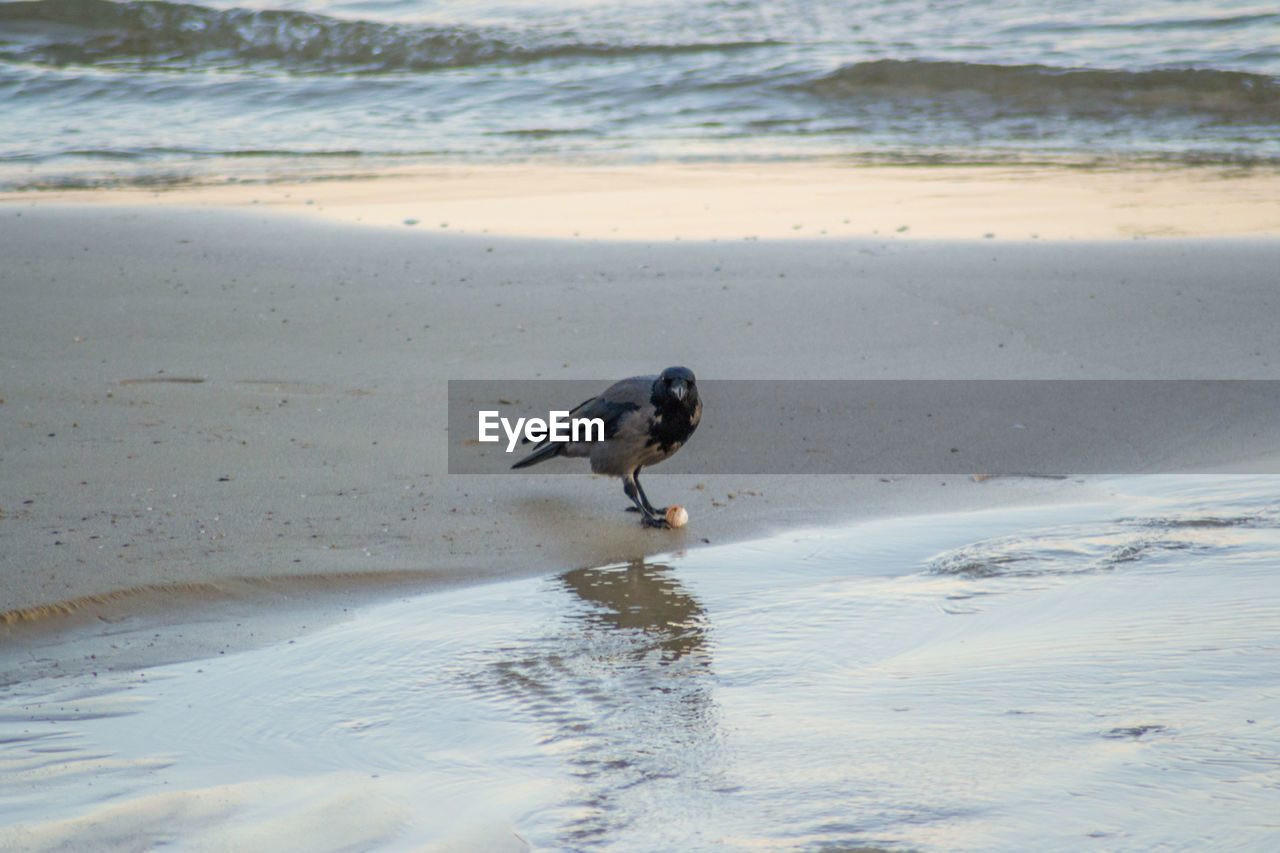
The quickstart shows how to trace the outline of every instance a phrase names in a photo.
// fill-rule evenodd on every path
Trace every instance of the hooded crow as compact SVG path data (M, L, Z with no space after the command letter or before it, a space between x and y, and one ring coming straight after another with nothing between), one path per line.
M592 472L622 478L626 495L636 504L627 510L639 512L645 527L669 527L664 508L653 508L637 478L642 467L660 462L671 456L687 441L699 424L702 407L693 372L686 367L668 367L661 374L630 377L613 384L601 394L584 401L570 412L570 418L600 418L604 424L604 441L553 442L543 439L528 457L514 464L512 468L524 468L556 456L589 457Z

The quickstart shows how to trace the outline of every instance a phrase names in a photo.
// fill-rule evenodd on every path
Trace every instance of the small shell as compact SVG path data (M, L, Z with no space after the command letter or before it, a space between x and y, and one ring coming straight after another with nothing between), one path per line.
M684 507L673 505L668 508L666 512L666 520L672 528L677 528L685 526L689 519L688 514Z

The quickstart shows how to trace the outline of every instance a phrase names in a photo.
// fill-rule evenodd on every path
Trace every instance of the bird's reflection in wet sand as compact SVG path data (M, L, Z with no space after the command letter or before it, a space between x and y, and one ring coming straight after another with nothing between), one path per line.
M497 651L499 658L486 668L484 692L501 696L548 727L541 744L564 755L569 770L580 786L564 809L564 843L573 849L591 849L636 822L654 819L645 806L655 785L689 791L668 791L661 801L696 803L700 793L722 786L717 774L719 741L706 613L667 566L636 561L627 565L571 571L557 578L560 588L573 594L563 614L543 635Z

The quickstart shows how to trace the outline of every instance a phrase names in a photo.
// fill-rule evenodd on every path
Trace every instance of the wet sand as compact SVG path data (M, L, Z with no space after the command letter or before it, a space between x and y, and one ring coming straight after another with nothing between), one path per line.
M794 529L880 517L1081 498L1094 486L1081 480L879 477L647 476L645 485L656 502L687 505L693 521L681 531L641 530L616 482L584 475L449 476L445 454L446 382L452 378L614 378L682 362L710 378L1277 378L1275 269L1280 268L1273 176L1125 175L1056 174L862 172L863 183L820 194L821 174L752 180L740 173L671 169L609 175L494 172L396 178L173 191L11 196L0 201L0 467L0 615L10 651L41 630L87 624L125 631L180 604L209 615L230 601L271 619L253 627L236 611L119 651L121 666L258 641L330 619L369 596L599 565ZM1196 461L1176 423L1154 423L1150 441ZM838 235L827 221L851 197L860 197L857 225ZM791 222L805 198L812 199L813 222ZM26 678L66 662L24 664Z

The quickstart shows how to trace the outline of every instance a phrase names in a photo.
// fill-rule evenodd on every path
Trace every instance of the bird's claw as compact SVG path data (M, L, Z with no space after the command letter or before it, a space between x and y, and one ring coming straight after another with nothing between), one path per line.
M652 516L645 514L642 519L642 526L649 528L670 529L671 525L664 517L658 516Z

